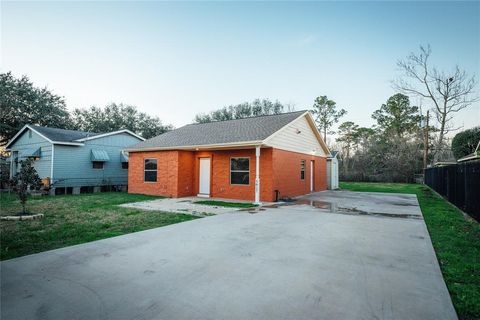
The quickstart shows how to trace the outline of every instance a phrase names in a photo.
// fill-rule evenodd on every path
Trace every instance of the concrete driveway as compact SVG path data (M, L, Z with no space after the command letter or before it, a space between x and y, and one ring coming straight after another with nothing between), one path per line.
M300 204L267 209L254 214L239 211L24 257L1 262L1 319L423 319L457 319L423 220L415 196L339 191L319 193L303 198Z

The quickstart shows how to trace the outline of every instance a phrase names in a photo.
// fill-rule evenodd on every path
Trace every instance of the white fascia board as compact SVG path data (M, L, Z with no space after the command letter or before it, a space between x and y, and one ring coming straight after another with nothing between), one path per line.
M283 127L278 130L264 140L264 144L268 144L269 140L270 140L282 131L292 123L303 117L306 117L307 121L309 124L317 139L324 150L324 153L325 151L327 157L331 155L330 151L328 147L321 136L321 134L315 124L315 122L310 112L306 111L303 113L298 117L287 124Z
M457 162L462 162L475 159L480 159L480 156L474 154L469 156L468 156L458 159Z
M317 137L317 138L324 149L325 152L327 156L331 156L331 153L328 147L322 137L320 132L317 127L313 118L313 117L310 112L307 111L307 115L306 115L308 122L309 122L312 129Z
M26 129L29 129L33 131L40 136L48 141L48 142L53 143L53 141L48 138L27 124L28 125L24 125L14 137L9 141L5 147L8 151L9 150L9 146L20 136L21 136Z
M270 140L286 128L293 122L294 122L303 117L309 112L307 111L306 111L299 116L288 123L278 130L276 131L272 134L263 140L263 143L268 144L269 140Z
M140 140L145 141L145 138L142 137L127 129L124 129L120 130L103 134L93 136L75 140L76 141L80 142L97 139L97 138L101 138L105 137L122 133L126 133L131 135L139 139Z
M10 150L9 147L19 136L23 134L23 133L26 129L30 129L31 130L52 144L67 145L79 146L83 146L85 144L78 142L70 142L58 141L54 141L48 138L33 128L29 125L25 125L9 142L5 147L6 150Z
M183 146L161 147L137 148L129 148L123 149L127 152L132 152L155 151L175 150L179 150L212 149L222 148L243 147L253 147L258 146L263 144L263 141L259 140L260 141L248 141L244 142L226 143L219 144L199 145Z
M52 144L62 145L79 146L83 146L84 144L85 143L71 142L55 141L51 141Z

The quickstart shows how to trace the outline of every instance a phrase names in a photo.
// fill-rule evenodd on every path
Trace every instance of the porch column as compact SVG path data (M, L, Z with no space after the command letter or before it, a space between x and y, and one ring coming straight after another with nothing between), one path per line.
M256 166L255 185L255 200L254 204L259 205L261 205L260 198L260 146L256 146L255 150L256 160Z

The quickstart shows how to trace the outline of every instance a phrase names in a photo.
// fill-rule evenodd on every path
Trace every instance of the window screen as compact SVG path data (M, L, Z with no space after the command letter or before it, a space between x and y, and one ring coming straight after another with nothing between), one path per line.
M306 162L305 160L301 160L301 164L300 179L303 180L305 179L305 172Z
M103 169L104 167L104 162L98 161L93 161L92 164L93 169Z
M250 159L248 158L231 158L230 163L230 184L244 185L248 185L249 183L249 163Z
M144 181L147 182L156 182L157 180L157 159L145 159L144 162Z

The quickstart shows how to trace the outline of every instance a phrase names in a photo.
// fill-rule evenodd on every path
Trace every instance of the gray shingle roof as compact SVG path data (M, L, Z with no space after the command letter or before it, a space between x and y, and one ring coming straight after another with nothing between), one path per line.
M81 131L72 130L68 130L56 128L36 126L34 125L30 125L32 128L49 139L53 141L64 142L73 142L76 140L88 137L99 135L100 133L85 132Z
M265 139L304 113L305 111L294 112L272 115L253 117L248 118L199 124L189 124L172 131L170 131L132 146L128 149L136 149L161 148L204 145L218 144L264 140Z

